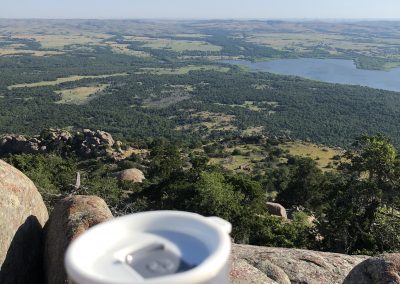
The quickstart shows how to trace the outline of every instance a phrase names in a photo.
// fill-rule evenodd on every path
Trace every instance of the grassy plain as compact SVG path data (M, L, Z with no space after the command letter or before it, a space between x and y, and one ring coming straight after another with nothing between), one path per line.
M97 79L113 77L120 76L125 76L129 74L125 73L114 73L116 74L101 75L81 76L77 75L59 78L55 80L49 81L44 81L32 83L21 84L17 84L9 86L8 89L10 90L18 88L31 88L36 87L51 86L55 86L63 83L70 82L78 81L84 79Z
M224 158L210 158L209 164L220 165L226 169L234 171L251 171L258 162L264 158L263 152L261 146L257 145L247 144L241 144L243 145L238 145L234 147L228 147L223 150L227 154L231 154L235 150L239 151L240 154L236 155L230 155Z
M242 104L234 104L226 105L228 104L214 103L217 105L229 106L235 108L235 107L244 108L253 111L258 112L262 112L267 110L267 106L266 108L267 105L269 110L268 113L268 114L272 114L276 112L270 109L274 109L278 106L278 103L276 102L262 101L257 102L255 101L246 101Z
M142 51L130 49L128 48L129 44L120 44L116 42L106 42L107 45L111 47L111 49L114 53L127 55L141 57L151 57L151 55L149 53Z
M245 128L242 132L242 134L246 136L251 135L259 135L263 133L264 129L264 127L263 126L259 126L257 127L250 127L246 129Z
M55 49L63 49L67 46L72 45L97 45L103 40L111 36L107 34L95 33L93 34L84 34L86 35L78 34L65 34L67 35L59 34L47 34L43 35L39 34L28 34L18 35L17 39L18 38L27 39L33 39L41 44L42 48Z
M24 49L6 48L0 48L0 56L8 56L25 55L29 55L39 57L50 56L66 54L64 52L58 51L54 51L48 50L50 51L34 50Z
M214 65L190 65L186 66L177 68L141 68L142 72L137 72L137 74L143 74L166 75L182 75L187 74L192 71L212 71L223 72L227 72L231 69L227 67L218 66Z
M206 111L194 113L190 116L196 121L189 124L177 127L176 130L180 131L183 130L187 130L192 129L190 130L198 131L201 129L206 129L209 131L232 131L237 130L236 126L232 125L233 120L234 122L235 116L233 115L229 115L222 113L217 113Z
M107 84L101 84L97 85L91 86L72 88L73 89L67 89L56 91L56 93L60 94L62 98L60 101L56 102L58 104L71 104L80 105L85 103L94 95L100 92L105 90L109 85Z
M175 37L190 38L188 37L193 38L204 38L210 35L205 34L195 33L182 33L180 34L174 34Z
M322 170L326 170L331 169L335 167L333 157L339 155L343 154L343 150L339 149L331 148L318 145L310 143L302 142L289 142L281 145L281 149L289 151L290 155L296 156L307 157L312 159L316 161L318 165ZM331 164L331 167L327 166Z
M156 38L140 37L136 37L135 40L142 42L144 42L143 47L148 47L154 49L169 49L177 52L190 51L205 51L203 52L212 51L220 51L223 47L209 43L205 41L195 40L178 40L172 39Z

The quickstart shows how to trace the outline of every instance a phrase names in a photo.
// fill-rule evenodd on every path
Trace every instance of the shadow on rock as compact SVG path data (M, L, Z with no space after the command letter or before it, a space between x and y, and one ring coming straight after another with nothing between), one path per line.
M42 250L42 246L43 230L41 224L35 216L31 215L26 220L18 229L15 234L7 253L7 254L0 271L0 284L21 284L29 283L36 284L43 283L43 263L42 259L43 255Z

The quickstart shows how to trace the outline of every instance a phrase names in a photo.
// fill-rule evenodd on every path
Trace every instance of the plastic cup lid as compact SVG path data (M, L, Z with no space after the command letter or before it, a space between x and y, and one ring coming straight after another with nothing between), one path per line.
M73 241L67 251L65 261L67 272L71 280L77 283L94 284L163 283L184 283L205 282L219 273L228 261L231 245L229 234L231 230L230 223L218 217L204 217L194 213L175 211L152 211L123 216L95 226Z

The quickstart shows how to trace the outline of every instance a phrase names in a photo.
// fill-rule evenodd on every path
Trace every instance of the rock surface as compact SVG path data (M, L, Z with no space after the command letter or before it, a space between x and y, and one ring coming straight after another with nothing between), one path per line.
M287 219L287 213L285 208L280 204L279 203L267 202L266 205L267 209L270 214L278 216L284 218L282 219Z
M58 202L55 207L45 228L46 235L45 239L44 262L44 267L48 284L62 284L66 283L67 277L64 267L64 255L69 243L91 227L99 223L103 222L112 218L112 214L103 199L95 196L80 196L79 195L65 198Z
M37 189L31 180L18 170L0 159L0 268L0 283L4 284L13 283L42 283L43 272L42 267L42 247L43 227L48 218L48 213L41 196Z
M400 253L395 253L393 254L388 254L377 257L373 257L366 260L354 267L344 280L343 284L373 284L377 283L384 284L400 284Z
M19 135L12 135L12 134L0 136L0 154L43 153L55 152L66 156L73 152L84 157L102 157L106 156L113 157L120 160L125 152L122 149L123 144L119 141L115 142L111 134L106 131L85 129L81 132L70 133L69 131L58 129L51 129L43 130L39 136L30 137Z
M232 265L230 276L232 284L245 283L302 283L317 284L342 283L350 271L358 264L368 258L367 256L353 256L331 253L318 252L306 250L295 249L275 248L233 244L233 249L231 257ZM357 284L362 282L353 282Z
M134 168L130 169L127 169L116 173L117 179L121 181L130 181L136 183L141 183L145 178L143 172L138 169Z

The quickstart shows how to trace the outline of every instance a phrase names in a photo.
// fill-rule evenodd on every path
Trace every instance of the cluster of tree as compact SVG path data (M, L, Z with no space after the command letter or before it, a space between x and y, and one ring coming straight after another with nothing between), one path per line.
M186 74L139 74L143 68L178 68L190 65L205 65L211 62L199 60L182 60L177 57L183 54L168 50L143 47L141 42L129 42L130 48L145 51L152 55L151 59L113 53L109 47L93 46L88 49L73 48L64 55L43 57L26 56L0 57L1 78L0 83L0 133L38 134L36 130L51 127L62 128L66 127L81 128L86 127L106 130L119 138L137 137L142 139L159 137L196 140L200 137L222 138L237 135L246 128L263 126L268 135L280 135L287 133L296 138L334 145L347 146L354 137L365 132L369 134L380 132L390 136L397 145L400 139L396 126L399 122L398 110L400 106L399 96L392 92L353 86L343 86L263 73L242 72L239 68L230 66L231 71L225 73L212 71L193 71ZM221 55L241 55L249 58L260 57L286 57L290 55L266 47L262 47L231 36L231 32L221 29L203 30L198 31L210 35L201 40L223 47ZM92 85L90 84L111 84L101 95L95 96L84 105L55 104L62 98L56 90ZM201 117L193 117L194 113L204 111L234 115L232 123L237 131L211 130L204 126L196 129L190 128L186 131L175 131L177 127L203 122ZM8 89L10 85L43 81L74 75L96 75L122 73L129 72L127 76L79 80L54 86ZM155 107L146 107L146 102L151 101L154 105L162 99L168 99L168 85L190 85L194 90L180 95L185 97L165 106ZM38 43L32 40L11 39L35 49L40 49ZM242 107L248 100L259 106L260 110ZM120 35L116 33L112 40L122 43L129 43ZM186 37L192 41L196 38ZM169 36L172 40L178 37Z
M63 159L56 155L16 155L5 157L7 161L24 171L36 184L50 207L61 197L73 193L98 195L105 199L116 215L148 210L185 210L207 215L217 215L230 221L233 225L232 235L236 242L260 245L306 248L337 252L374 254L386 251L396 251L400 249L400 213L399 209L400 161L395 148L385 136L377 135L359 139L352 150L346 153L339 168L333 171L322 172L311 159L287 156L283 151L279 151L274 142L263 141L269 162L259 162L264 171L247 174L238 174L210 164L206 153L194 151L183 144L171 143L165 140L156 140L148 145L150 153L148 157L135 156L116 163L109 160L84 160L74 157ZM117 181L111 173L133 167L145 171L146 179L142 184ZM271 215L266 211L265 202L275 196L277 201L294 212L290 222ZM82 186L77 190L73 185L77 170L81 173ZM282 162L282 157L288 157L287 162ZM316 220L310 222L312 215Z
M371 254L386 251L396 251L400 249L400 214L399 210L400 194L400 161L395 148L385 136L381 135L374 136L364 136L356 141L353 150L346 153L340 166L337 171L325 173L318 169L312 160L298 160L293 163L294 169L289 173L288 182L278 193L277 200L288 207L295 206L301 206L305 208L315 216L317 221L314 229L315 241L313 246L318 249L349 253L364 253Z
M342 86L264 73L254 73L244 72L233 66L229 72L201 71L193 71L186 74L155 75L151 74L138 74L142 68L178 68L188 65L204 65L204 62L193 61L184 63L147 60L130 56L114 54L108 49L92 53L88 52L73 52L67 56L43 57L22 56L13 58L0 57L0 65L2 76L0 83L0 133L38 134L36 130L50 127L63 128L63 127L104 129L119 138L137 137L141 139L160 137L171 139L195 139L206 136L214 138L236 135L247 128L263 126L268 135L281 135L287 133L296 138L334 145L347 146L353 137L365 132L370 134L380 132L384 133L392 138L397 145L400 138L396 126L400 121L396 111L400 106L400 100L396 93L354 86ZM90 84L111 84L101 95L95 96L85 104L79 105L56 104L61 98L56 90L92 85ZM194 113L204 111L235 116L231 123L238 130L226 130L212 131L206 127L196 129L190 128L186 131L176 131L176 127L196 123L201 125L202 118L193 116ZM28 88L6 89L11 85L24 82L34 82L75 75L113 74L128 72L127 76L79 80L74 82L67 82L57 86L47 86ZM168 99L168 96L180 96L170 92L170 85L189 85L194 89L181 96L190 95L190 99L178 99L173 103L158 107L146 107L146 101L156 105L158 101ZM249 100L259 107L258 111L250 108L242 107Z

